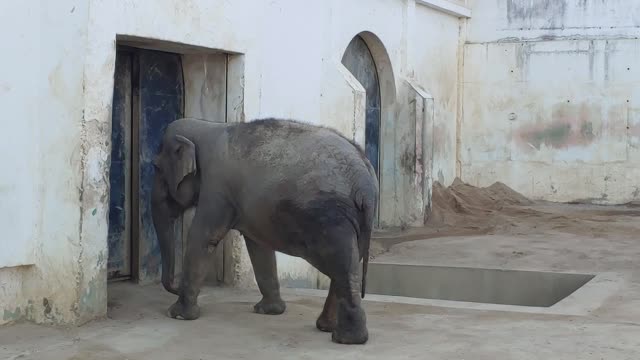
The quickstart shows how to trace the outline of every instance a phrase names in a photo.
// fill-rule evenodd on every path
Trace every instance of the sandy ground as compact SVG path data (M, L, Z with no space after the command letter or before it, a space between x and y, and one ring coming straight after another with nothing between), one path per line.
M21 324L0 328L0 359L90 359L103 360L126 359L381 359L447 359L500 360L505 359L640 360L640 207L538 204L519 197L499 186L488 192L493 200L483 206L465 198L463 189L457 192L445 188L452 207L447 211L437 208L428 228L378 234L375 244L375 261L533 270L567 270L593 273L612 272L624 280L621 286L608 294L597 308L582 316L457 308L453 306L411 305L395 302L382 302L370 295L365 302L371 339L365 346L346 346L330 343L330 335L315 330L314 323L323 303L322 292L308 293L286 289L283 296L288 305L286 313L280 316L257 315L251 312L252 304L260 298L256 292L221 288L205 288L201 300L203 315L199 320L188 322L169 319L163 313L176 298L158 286L141 287L125 283L112 284L109 289L109 318L77 328L64 329Z
M630 204L623 206L602 206L583 204L562 204L532 201L499 182L487 188L477 188L457 180L448 189L435 182L433 189L433 209L425 227L402 230L389 230L375 234L370 256L374 258L388 251L392 246L407 241L477 235L532 236L547 234L552 235L568 234L588 238L637 239L640 219L640 204Z

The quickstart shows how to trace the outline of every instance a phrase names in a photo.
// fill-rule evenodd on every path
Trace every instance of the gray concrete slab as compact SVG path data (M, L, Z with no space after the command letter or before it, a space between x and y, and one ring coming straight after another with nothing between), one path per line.
M156 286L143 288L132 285L119 284L111 288L112 306L109 319L94 322L79 328L60 329L21 324L0 329L0 359L93 359L97 360L134 359L358 359L366 358L391 359L640 359L640 323L633 319L611 319L603 314L584 317L511 313L376 302L366 302L371 336L370 342L363 346L343 346L331 343L328 335L317 331L314 326L315 317L321 309L322 297L285 294L289 305L287 312L280 316L265 316L251 313L251 306L257 297L256 293L223 289L207 289L202 297L203 317L190 323L166 318L163 313L174 298Z
M323 302L324 291L284 290L284 297L288 304L287 312L280 316L253 315L252 306L260 297L255 291L220 288L205 288L200 300L203 314L199 320L188 322L169 319L163 314L176 298L158 286L141 287L125 283L113 284L109 289L109 318L78 327L66 329L20 324L0 328L0 359L93 359L97 360L196 359L462 359L484 360L509 359L581 360L640 359L640 235L640 221L635 216L620 216L609 221L608 233L578 234L548 230L538 233L505 234L436 238L413 241L397 241L388 251L377 256L375 261L450 266L462 266L543 271L561 271L603 274L602 282L615 285L588 289L579 295L591 301L576 300L557 311L520 311L518 307L497 307L489 305L397 298L367 295L365 303L371 339L365 346L344 346L331 343L329 335L316 330L314 324ZM625 229L619 233L611 226L612 220ZM589 223L595 227L599 218Z

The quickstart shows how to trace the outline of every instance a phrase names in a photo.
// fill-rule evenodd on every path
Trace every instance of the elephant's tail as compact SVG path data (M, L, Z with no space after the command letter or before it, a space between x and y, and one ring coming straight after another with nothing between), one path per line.
M364 298L366 291L366 282L368 266L369 258L370 241L372 233L371 227L366 229L362 229L360 236L362 238L358 241L362 243L363 267L362 276L361 297ZM365 218L367 218L366 211L365 209ZM364 220L365 224L368 220Z

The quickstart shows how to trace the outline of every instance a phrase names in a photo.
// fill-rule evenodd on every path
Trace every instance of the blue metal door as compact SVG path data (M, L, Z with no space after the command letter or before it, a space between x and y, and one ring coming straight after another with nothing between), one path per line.
M116 57L112 113L112 131L111 142L112 146L110 172L110 199L108 237L108 279L126 278L131 276L131 213L130 209L131 191L131 163L130 158L131 154L132 98L132 72L133 58L132 53L125 51L118 51Z
M379 175L379 159L381 104L380 88L379 84L378 75L375 62L369 49L362 37L356 36L350 43L345 51L342 60L343 65L348 69L361 84L366 91L366 110L365 133L365 154L372 164L377 174Z
M159 246L152 220L150 206L150 197L154 172L153 159L159 149L163 134L168 124L182 117L184 112L184 84L182 72L181 56L177 54L146 50L142 50L138 52L139 70L139 129L138 133L139 149L139 163L137 167L139 171L139 218L140 280L154 280L160 277L161 269L161 259ZM177 239L181 239L181 221L177 221L176 232ZM176 241L177 256L181 256L182 242Z
M110 176L110 200L108 242L109 255L108 260L108 279L134 277L142 281L159 279L161 268L161 257L150 210L150 196L154 170L152 160L159 147L162 135L168 124L184 115L184 85L182 71L181 56L177 54L147 50L119 48L116 59L112 117L112 146ZM181 239L182 222L177 220L176 233L177 239ZM177 254L181 256L182 242L176 241Z

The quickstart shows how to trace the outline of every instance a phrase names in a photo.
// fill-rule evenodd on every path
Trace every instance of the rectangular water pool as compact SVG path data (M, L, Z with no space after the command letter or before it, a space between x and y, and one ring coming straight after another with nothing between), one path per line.
M568 296L591 280L596 275L582 274L474 268L394 264L371 263L368 270L367 283L367 293L385 295L431 299L509 305L540 307L550 307Z

